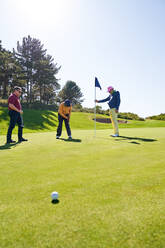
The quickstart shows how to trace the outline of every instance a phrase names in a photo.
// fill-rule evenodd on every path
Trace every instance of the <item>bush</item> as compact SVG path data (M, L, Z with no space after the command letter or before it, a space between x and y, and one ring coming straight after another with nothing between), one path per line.
M35 102L30 104L22 102L21 103L22 106L25 110L25 108L28 109L42 110L46 110L57 111L58 109L58 105L56 104L49 104L49 105L38 102ZM4 107L8 107L8 101L5 99L0 99L0 106Z
M151 116L146 118L146 119L159 120L165 120L165 113L161 113L160 115Z
M24 103L22 103L23 108L38 110L45 110L58 111L58 105L56 104L49 104L49 105L37 102L35 102L30 104Z
M5 107L9 106L8 105L8 100L6 99L0 99L0 106Z
M136 114L130 112L126 112L122 113L122 112L118 114L118 117L122 119L133 120L137 120L142 121L146 120L144 118L140 117Z
M72 110L74 112L82 112L83 108L81 104L75 104L77 105L73 105Z

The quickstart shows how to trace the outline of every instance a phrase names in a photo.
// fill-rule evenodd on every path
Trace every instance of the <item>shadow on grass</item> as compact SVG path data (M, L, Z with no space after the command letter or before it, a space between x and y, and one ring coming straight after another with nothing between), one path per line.
M153 142L158 140L155 139L144 138L136 137L122 136L121 136L118 137L121 138L131 140L135 140L147 142Z
M139 142L132 141L130 142L129 143L140 145L140 143Z
M25 128L34 130L51 129L48 127L56 127L57 125L57 114L53 113L52 111L46 110L31 110L27 109L24 116L23 115L24 120L24 124Z
M0 116L0 120L8 120L9 119L8 112L9 111L8 108L2 108L1 111Z
M1 146L0 145L0 150L10 149L15 147L19 144L21 143L19 142L15 142L17 143L9 144L7 143Z
M24 112L23 117L24 123L24 127L28 129L35 130L39 130L50 129L57 126L57 113L52 112L54 111L46 110L37 110L25 109ZM0 110L0 121L3 120L4 120L7 122L9 122L8 108L4 108Z
M149 142L154 142L158 140L154 139L144 138L136 137L122 136L118 136L120 137L116 137L118 138L114 140L116 141L127 140L134 140L128 143L137 144L139 145L141 143L137 142L138 141ZM136 140L137 140L137 141L133 141Z
M67 142L81 142L83 140L79 139L69 139L61 138L59 139Z
M57 199L53 200L50 202L53 204L58 204L60 201Z

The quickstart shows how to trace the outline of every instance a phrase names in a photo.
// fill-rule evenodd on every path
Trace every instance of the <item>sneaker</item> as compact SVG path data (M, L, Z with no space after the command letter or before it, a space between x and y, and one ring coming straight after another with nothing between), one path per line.
M61 136L56 136L56 139L59 139L60 137Z
M18 142L22 142L27 141L29 140L23 138L18 141Z
M69 136L68 139L71 140L72 140L72 136Z
M13 140L9 140L8 142L7 140L7 144L15 143L17 142Z
M114 135L110 135L113 137L119 137L119 134L112 134Z

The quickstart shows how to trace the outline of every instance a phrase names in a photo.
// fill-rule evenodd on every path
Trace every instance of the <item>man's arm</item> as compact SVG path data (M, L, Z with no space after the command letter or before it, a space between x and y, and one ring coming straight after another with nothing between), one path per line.
M116 97L117 99L117 103L116 110L117 114L119 109L120 103L120 93L118 91Z
M22 114L23 114L23 111L18 109L19 108L16 108L13 104L9 103L9 108L13 110Z
M110 100L110 96L108 96L108 97L102 100L94 100L98 103L101 103L106 102Z
M69 111L68 122L70 119L72 109L72 107L71 105Z

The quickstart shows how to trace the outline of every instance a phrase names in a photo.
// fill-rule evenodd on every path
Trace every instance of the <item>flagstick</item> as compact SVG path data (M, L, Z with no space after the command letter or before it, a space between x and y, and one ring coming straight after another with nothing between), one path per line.
M96 137L96 101L95 102L94 113L94 137ZM96 100L96 86L95 88L95 100Z

